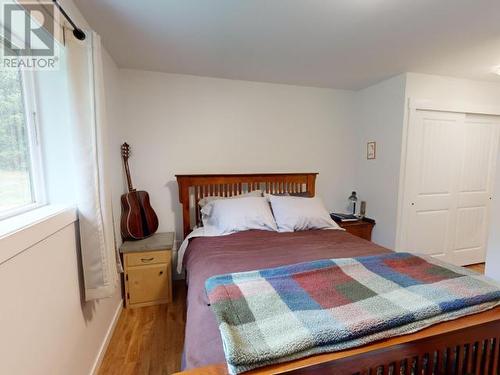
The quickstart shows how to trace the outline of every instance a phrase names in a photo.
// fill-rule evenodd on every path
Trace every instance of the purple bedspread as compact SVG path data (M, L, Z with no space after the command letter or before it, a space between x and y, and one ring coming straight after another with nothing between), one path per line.
M187 272L188 291L187 300L187 316L184 351L185 369L225 362L221 339L215 317L208 304L208 300L205 290L205 282L208 278L216 275L274 267L327 258L343 258L386 253L391 251L342 231L333 230L309 231L286 233L253 230L220 237L204 237L192 239L187 250L184 260Z

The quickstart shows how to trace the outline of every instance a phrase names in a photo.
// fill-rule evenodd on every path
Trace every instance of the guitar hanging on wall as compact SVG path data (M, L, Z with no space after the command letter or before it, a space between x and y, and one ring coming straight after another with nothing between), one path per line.
M121 197L122 214L121 219L121 233L123 240L139 240L150 236L156 232L159 224L157 215L151 206L149 196L147 192L134 189L132 183L128 162L130 154L130 146L125 142L121 147L121 154L125 169L128 187L128 193L123 194Z

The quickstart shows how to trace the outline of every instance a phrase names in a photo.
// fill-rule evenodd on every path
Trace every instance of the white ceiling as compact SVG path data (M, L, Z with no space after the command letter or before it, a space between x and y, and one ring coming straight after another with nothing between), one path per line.
M83 15L102 37L104 45L121 68L128 68L247 80L350 89L362 88L391 76L407 71L436 74L500 82L500 77L492 74L492 67L500 65L500 0L75 0Z

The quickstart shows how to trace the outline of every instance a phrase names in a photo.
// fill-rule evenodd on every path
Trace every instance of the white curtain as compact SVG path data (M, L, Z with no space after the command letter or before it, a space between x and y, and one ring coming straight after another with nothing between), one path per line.
M70 33L66 33L67 63L71 124L73 136L73 155L75 170L75 181L79 219L80 244L85 288L85 297L87 301L111 296L115 291L118 281L115 254L115 245L110 186L107 180L108 172L106 145L106 122L105 99L100 37L94 32L86 30L87 38L83 41L79 41Z

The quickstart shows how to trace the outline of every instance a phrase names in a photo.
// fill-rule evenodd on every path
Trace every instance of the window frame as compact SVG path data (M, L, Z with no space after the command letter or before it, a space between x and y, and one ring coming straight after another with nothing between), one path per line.
M47 204L43 164L43 157L37 108L37 98L36 81L34 71L19 69L22 92L22 97L24 109L24 117L27 130L30 168L30 186L32 202L0 213L0 221L7 219L12 217L38 208ZM0 44L4 41L0 39Z

